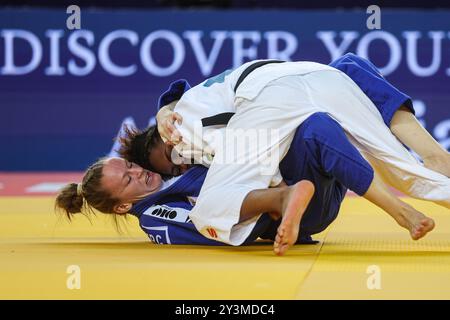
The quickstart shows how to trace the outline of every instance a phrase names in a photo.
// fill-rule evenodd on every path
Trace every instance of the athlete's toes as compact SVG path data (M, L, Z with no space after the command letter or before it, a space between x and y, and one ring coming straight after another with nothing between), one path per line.
M280 225L277 230L277 235L278 235L282 238L284 237L285 233L285 226L281 225Z
M434 220L432 219L424 219L426 220L422 221L422 225L425 226L423 227L429 231L431 231L435 226Z
M282 240L282 238L278 233L275 238L275 242L276 244L280 244Z
M273 250L276 255L278 255L280 252L281 248L281 244L278 242L274 242L273 246Z
M277 255L281 256L285 254L287 251L289 247L289 245L287 244L282 244L279 249Z

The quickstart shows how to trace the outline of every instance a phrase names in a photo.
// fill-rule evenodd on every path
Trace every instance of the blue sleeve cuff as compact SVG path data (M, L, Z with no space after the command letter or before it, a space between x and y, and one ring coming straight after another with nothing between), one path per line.
M159 97L158 102L158 109L160 109L164 106L171 103L172 102L180 99L184 93L190 89L191 87L187 80L183 79L179 79L171 83L168 89Z

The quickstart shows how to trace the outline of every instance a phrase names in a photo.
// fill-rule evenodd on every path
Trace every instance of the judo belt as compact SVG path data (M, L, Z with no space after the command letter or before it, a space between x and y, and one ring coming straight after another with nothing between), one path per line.
M233 112L228 112L222 113L201 119L203 127L213 126L218 125L227 125L231 118L235 113ZM270 60L268 61L260 61L252 64L244 70L238 79L236 84L234 88L234 92L236 92L239 86L250 73L256 69L263 66L267 64L276 63L282 63L286 61L274 60Z

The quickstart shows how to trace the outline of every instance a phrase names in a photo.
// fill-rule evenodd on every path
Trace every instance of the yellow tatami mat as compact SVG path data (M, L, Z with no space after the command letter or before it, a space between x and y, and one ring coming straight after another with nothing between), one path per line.
M0 299L92 299L325 299L416 299L450 299L450 211L435 205L413 200L406 200L435 219L437 228L424 239L417 242L410 241L407 233L382 211L361 198L348 198L344 203L339 218L326 231L315 237L321 244L295 246L284 258L272 255L271 245L265 244L243 247L162 246L151 244L140 230L134 217L130 217L122 234L118 236L110 219L100 215L89 220L80 215L70 224L53 213L52 197L0 197ZM68 288L68 281L73 275L74 266L79 272L80 289Z

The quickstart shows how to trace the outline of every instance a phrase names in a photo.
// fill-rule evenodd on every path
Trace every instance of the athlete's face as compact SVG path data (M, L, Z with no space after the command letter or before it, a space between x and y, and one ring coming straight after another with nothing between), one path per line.
M148 195L153 193L159 190L162 184L161 176L148 170L144 169L138 165L127 161L121 158L109 158L104 163L102 172L103 174L101 182L106 191L110 193L112 197L119 199L119 204L113 209L118 213L127 213L131 208L132 204Z
M177 165L172 162L172 158L173 146L166 144L160 139L154 146L148 156L148 160L151 166L155 171L167 176L178 176L184 173L190 166L185 164Z

